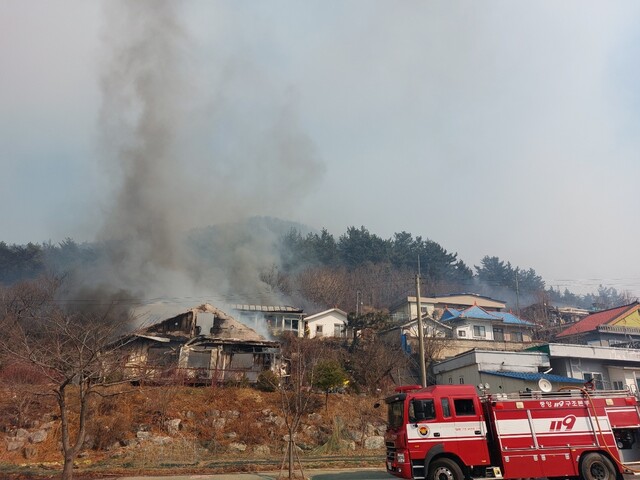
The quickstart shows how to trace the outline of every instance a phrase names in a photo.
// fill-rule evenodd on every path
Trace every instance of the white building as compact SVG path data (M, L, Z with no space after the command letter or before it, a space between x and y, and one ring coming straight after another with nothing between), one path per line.
M347 315L343 310L333 308L328 310L306 317L305 322L309 338L324 337L347 337L347 326L348 322Z
M640 388L640 350L632 348L603 347L599 346L552 343L536 348L540 351L548 354L553 372L562 375L585 381L594 380L596 389L619 389L628 388L635 392Z
M548 353L537 351L521 351L517 352L482 350L474 349L437 363L432 368L437 384L458 384L489 385L490 392L499 393L506 393L520 391L527 389L539 390L538 382L542 379L547 379L555 388L572 385L582 385L584 380L567 377L552 371Z
M453 308L461 310L474 306L478 306L489 312L494 311L502 311L506 306L505 302L481 295L470 293L463 293L459 294L450 294L431 297L420 297L421 311L423 316L431 316L435 319L439 319L444 310L448 308ZM407 322L417 318L417 296L408 296L391 308L390 311L392 316L398 319L399 322Z

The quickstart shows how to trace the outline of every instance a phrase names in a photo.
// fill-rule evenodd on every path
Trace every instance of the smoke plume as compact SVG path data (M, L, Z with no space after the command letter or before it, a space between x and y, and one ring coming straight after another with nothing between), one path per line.
M291 216L303 193L323 171L310 139L298 129L294 97L287 90L274 85L236 51L234 58L214 53L203 66L198 42L191 34L181 11L185 3L165 0L106 1L103 39L105 52L101 80L103 100L100 118L102 160L113 192L104 209L104 224L98 239L107 249L107 257L94 276L115 289L127 288L145 299L173 297L188 298L190 303L251 303L255 294L269 291L259 278L260 271L279 262L274 231L243 227L245 218L258 215ZM215 240L199 234L197 248L186 240L193 229L218 224L233 225L217 228Z

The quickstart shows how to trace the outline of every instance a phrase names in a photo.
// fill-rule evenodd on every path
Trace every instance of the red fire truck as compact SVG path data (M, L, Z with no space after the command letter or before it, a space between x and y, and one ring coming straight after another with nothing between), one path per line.
M586 480L620 480L623 473L640 473L640 415L637 399L628 391L589 391L583 388L545 392L530 391L513 394L478 392L473 385L437 385L424 388L417 386L399 387L396 394L384 399L388 406L388 425L385 437L387 451L386 468L389 473L404 479L459 480L474 478L524 478L547 477L557 480L569 477L580 477Z

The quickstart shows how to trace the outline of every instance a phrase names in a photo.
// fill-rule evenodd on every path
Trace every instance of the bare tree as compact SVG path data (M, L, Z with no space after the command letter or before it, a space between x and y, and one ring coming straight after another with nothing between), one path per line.
M62 448L64 458L62 480L71 480L73 475L73 464L84 443L90 402L93 395L111 395L123 393L120 389L109 388L121 383L122 345L114 340L129 319L124 317L112 317L110 308L106 307L101 314L68 313L55 302L55 292L61 284L57 281L41 280L40 282L21 284L2 290L0 297L0 327L4 334L0 338L0 353L5 359L29 364L40 372L46 380L46 389L43 394L53 395L57 401L60 415Z
M382 340L370 330L364 329L360 340L353 349L352 347L348 365L348 369L358 384L366 388L369 392L374 393L380 390L384 390L393 383L392 373L398 369L403 370L407 364L407 358L401 351L399 346L391 345Z
M321 358L324 350L322 342L290 336L286 338L283 348L283 354L289 366L289 373L278 386L281 403L281 410L287 431L287 446L282 465L281 474L286 463L288 467L288 479L297 478L295 470L296 446L295 439L300 427L303 415L313 412L319 403L316 395L313 391L314 383L314 367ZM301 463L298 458L298 468L303 479L304 475Z

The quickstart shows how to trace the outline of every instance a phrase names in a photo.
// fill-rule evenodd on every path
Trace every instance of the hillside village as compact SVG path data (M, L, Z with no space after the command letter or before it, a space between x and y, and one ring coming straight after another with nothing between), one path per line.
M505 302L481 295L465 293L420 298L421 314L426 340L430 383L489 383L491 387L505 391L536 389L538 380L545 378L560 386L594 381L596 389L638 389L640 374L640 306L638 302L592 313L578 309L567 309L552 323L541 325L505 309ZM355 330L346 312L336 308L308 314L301 309L289 306L233 304L230 315L206 303L136 331L126 345L132 352L126 368L135 369L141 366L158 371L158 375L179 374L195 383L218 383L240 378L255 384L261 371L286 372L286 363L280 357L278 340L284 334L312 339L348 342L363 334L363 329ZM415 358L418 348L417 297L409 296L402 299L390 310L390 326L375 331L375 335L392 349L409 358ZM420 383L415 366L390 373L394 384ZM541 341L541 329L555 331L551 338ZM265 331L270 339L256 332Z
M47 276L40 270L23 269L20 277L2 287L4 337L0 338L0 372L8 393L0 404L0 414L5 419L0 452L12 463L57 461L62 449L67 472L78 458L130 463L143 452L167 456L166 449L186 445L191 458L267 457L293 447L281 396L304 392L314 398L300 415L300 432L295 433L296 447L308 453L327 451L383 451L384 414L372 411L372 402L392 392L396 386L421 384L419 349L419 320L424 329L427 384L469 384L496 392L537 391L542 380L556 387L589 385L597 389L626 389L638 393L640 318L638 301L621 302L622 296L605 290L570 307L571 294L549 291L533 270L529 270L530 288L520 281L515 299L503 300L471 287L482 285L494 270L503 271L500 285L506 289L521 271L493 257L485 257L475 276L451 255L438 250L448 267L425 276L425 295L407 294L411 267L360 260L350 265L321 260L284 271L272 270L259 276L277 301L244 302L241 294L220 298L220 302L189 297L142 302L127 290L70 284L71 296L64 282L75 276ZM67 348L100 352L84 365L48 349L60 339ZM77 424L84 405L90 414L85 438L64 444L64 429ZM127 394L87 401L84 389L127 384ZM37 396L45 386L61 398L76 398L60 407ZM583 307L587 299L607 300L589 310ZM88 334L98 342L90 345L73 332ZM72 420L62 420L60 412L67 407ZM427 250L431 243L418 241L415 248ZM344 418L344 411L358 411L357 416ZM467 280L458 279L464 269Z

